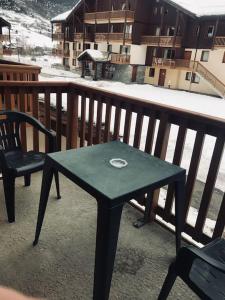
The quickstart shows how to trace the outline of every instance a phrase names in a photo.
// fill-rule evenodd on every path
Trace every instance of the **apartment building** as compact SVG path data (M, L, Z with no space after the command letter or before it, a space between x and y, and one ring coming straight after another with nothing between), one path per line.
M9 42L10 40L10 34L11 24L1 17L0 18L0 56L4 55L3 54L4 43Z
M187 6L178 4L180 0L106 0L77 0L73 9L51 20L53 31L53 40L57 40L62 50L64 66L71 69L82 66L77 59L83 50L92 49L110 53L110 61L103 66L102 77L127 82L147 83L171 88L225 96L225 4L217 7L215 1L206 8L197 10L190 9L191 5Z

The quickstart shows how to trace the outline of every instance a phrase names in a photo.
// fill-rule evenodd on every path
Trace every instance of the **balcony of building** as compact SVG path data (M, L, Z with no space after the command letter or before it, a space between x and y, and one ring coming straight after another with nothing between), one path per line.
M192 69L194 64L193 61L189 60L181 59L174 59L158 58L154 58L153 61L152 65L154 66L170 68L171 69L181 68L182 69Z
M183 237L205 244L214 239L223 235L225 223L224 213L225 201L224 193L215 187L220 169L220 162L223 155L225 120L218 118L189 111L135 97L130 97L100 89L67 82L16 82L2 82L0 86L0 109L15 109L23 111L27 100L26 95L30 95L31 107L31 114L42 121L48 128L56 131L58 150L84 147L119 139L125 143L162 159L168 160L168 154L172 154L172 162L177 165L181 165L184 158L188 160L184 205L185 224ZM34 237L42 174L38 173L32 176L32 186L27 188L23 187L23 180L19 179L16 186L16 223L7 225L2 183L0 186L0 210L1 244L0 242L2 284L13 287L38 297L52 299L92 299L96 220L96 203L93 198L62 176L60 178L62 200L55 200L54 185L51 193L41 239L36 249L31 246ZM169 265L175 254L175 245L173 232L175 223L174 212L174 190L172 185L154 194L154 200L148 220L156 220L140 229L133 228L132 223L143 214L147 202L145 196L131 201L124 209L111 291L111 299L157 299L161 287ZM28 137L28 149L36 148L44 151L47 147L44 138L28 128L20 134L23 141ZM188 299L198 299L182 282L177 280L169 299L179 299L188 295ZM205 181L198 181L197 176L202 162L204 162ZM213 140L210 158L204 143L209 138ZM196 208L193 215L192 207Z
M145 35L147 36L142 36L141 43L149 46L158 47L181 47L182 41L182 37L178 36L149 36Z
M216 36L214 42L214 47L219 48L224 48L225 46L225 37L224 36L218 37L220 36Z
M134 11L128 10L116 10L114 11L106 11L100 12L86 13L85 16L84 22L87 24L97 24L118 23L133 23L134 21Z
M130 55L128 54L120 54L112 53L111 56L111 63L114 64L130 64Z
M52 40L55 41L64 41L65 35L64 33L60 32L54 32L52 35Z
M81 50L73 50L73 58L77 58L83 51Z
M95 41L98 42L104 42L106 41L110 43L122 43L124 42L128 44L132 43L132 34L128 33L96 33L95 36Z
M74 33L74 41L82 42L84 38L84 34L82 33ZM85 33L85 42L92 42L93 38L92 40L92 34L90 33Z

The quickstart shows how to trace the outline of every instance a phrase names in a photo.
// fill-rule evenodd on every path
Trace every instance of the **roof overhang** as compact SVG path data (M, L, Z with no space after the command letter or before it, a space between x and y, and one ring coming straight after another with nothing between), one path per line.
M1 17L0 18L0 26L3 27L7 27L11 28L11 24L7 21Z

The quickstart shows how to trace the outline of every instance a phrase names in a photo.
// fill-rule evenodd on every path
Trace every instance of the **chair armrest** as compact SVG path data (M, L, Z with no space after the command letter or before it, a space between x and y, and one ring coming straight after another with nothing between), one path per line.
M188 259L190 264L192 265L195 259L199 259L203 261L220 271L225 274L225 264L218 261L207 254L202 250L195 247L184 247L182 248L181 248L178 255L178 260L180 256L181 257L184 258L184 257Z

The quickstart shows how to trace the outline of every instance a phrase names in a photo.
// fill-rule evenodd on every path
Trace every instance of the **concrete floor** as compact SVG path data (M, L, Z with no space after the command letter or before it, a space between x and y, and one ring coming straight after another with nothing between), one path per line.
M54 300L73 299L92 299L96 221L96 203L93 198L61 175L61 186L62 200L55 200L55 190L53 186L39 243L34 249L32 245L36 222L41 180L41 173L32 175L32 186L27 188L23 187L22 177L16 181L16 222L12 224L7 224L2 184L0 181L0 285L9 286L30 295ZM146 300L157 299L169 265L175 254L175 236L157 224L148 225L138 230L131 225L141 215L133 208L126 204L123 212L117 253L110 295L110 299L130 300L135 299ZM179 278L175 284L171 293L169 299L198 299Z

